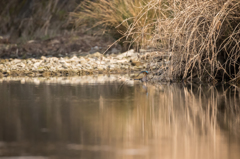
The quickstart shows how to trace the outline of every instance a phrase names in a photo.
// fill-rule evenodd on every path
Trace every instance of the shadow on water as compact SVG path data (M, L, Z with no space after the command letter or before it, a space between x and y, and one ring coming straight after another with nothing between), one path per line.
M122 86L121 80L129 80L125 77L112 77L96 78L90 76L86 77L58 78L43 79L45 78L32 78L0 79L0 155L10 159L10 156L28 156L33 159L42 158L96 158L100 159L125 158L162 158L166 159L209 158L224 159L229 158L234 159L240 157L240 99L239 88L234 86L186 86L179 84L153 86L149 84L144 86L138 82L130 81Z

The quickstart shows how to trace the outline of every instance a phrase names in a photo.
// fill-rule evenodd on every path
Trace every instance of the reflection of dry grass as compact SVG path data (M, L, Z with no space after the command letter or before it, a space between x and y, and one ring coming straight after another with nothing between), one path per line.
M141 85L135 89L135 94L132 111L127 111L122 115L116 107L120 107L117 103L109 107L105 107L101 111L101 118L99 127L101 132L100 136L104 138L103 141L107 140L110 145L116 142L121 143L123 142L125 148L134 148L147 144L151 145L156 143L156 150L150 150L159 155L160 152L163 156L175 153L179 155L179 158L185 154L192 156L198 154L203 157L209 158L213 157L213 151L215 152L216 158L229 155L220 150L228 147L222 142L226 140L225 133L238 137L240 130L239 124L240 108L238 104L240 99L238 92L240 90L229 88L222 91L217 91L216 87L211 87L207 88L202 86L187 88L186 87L180 88L177 86L159 86L159 88L149 85L148 88L148 95L144 92L141 91ZM107 100L103 104L108 105ZM235 93L231 94L234 89ZM126 107L123 104L121 107ZM167 144L163 146L160 144Z
M112 124L116 125L119 130L124 129L127 136L134 139L143 136L147 138L151 138L157 136L165 131L176 131L182 134L193 136L199 135L208 136L214 135L215 131L221 129L222 125L235 125L235 127L229 127L230 131L234 133L238 130L240 107L238 106L239 96L236 94L232 97L230 89L223 93L217 91L215 87L211 87L206 92L206 88L200 87L197 88L197 92L193 92L191 89L183 88L181 89L174 86L164 86L163 92L159 92L155 87L147 89L149 90L148 95L144 92L139 91L143 88L136 88L135 94L134 105L133 109L123 121L110 123L106 125L108 128L114 127ZM116 119L117 115L114 106L108 109L104 108L102 117L103 117L102 121L112 121ZM222 116L228 116L227 121L222 123ZM121 124L120 128L118 124ZM164 127L164 130L160 129ZM172 127L174 129L168 129Z
M15 137L17 141L27 141L32 139L39 140L42 134L38 128L45 128L41 131L49 132L49 140L52 140L52 145L56 142L71 143L70 149L94 151L98 149L105 152L118 152L123 149L132 150L136 153L142 153L149 158L161 155L166 158L188 158L184 155L188 154L192 158L197 155L200 158L211 158L213 157L218 158L227 156L229 152L220 150L226 149L229 143L225 143L228 138L238 138L240 131L240 109L239 105L240 99L239 92L239 88L232 86L226 89L223 86L219 92L216 87L193 86L185 87L177 85L160 85L156 86L148 85L148 94L146 93L141 84L134 87L127 86L123 89L124 93L120 95L118 94L109 99L104 92L111 96L114 89L119 87L107 86L96 89L99 94L86 99L80 96L91 89L90 93L95 92L94 87L79 87L75 84L74 87L68 87L67 91L62 86L58 85L52 87L48 85L37 85L44 92L41 97L42 101L38 98L32 103L25 103L31 108L19 106L19 96L12 96L11 101L11 109L4 107L0 104L1 114L0 126L6 128L0 130L0 135L11 130L16 130L11 135ZM29 85L29 89L23 91L28 95L33 94L35 85ZM3 92L0 92L0 97L4 96L3 90L10 89L2 83ZM13 116L12 120L8 120L9 116ZM125 90L127 87L131 94ZM33 115L25 116L34 113Z
M81 99L81 102L88 104L92 102L97 108L89 110L85 108L77 107L80 105L75 105L78 100L72 97L73 106L68 108L69 110L72 122L74 123L86 117L84 114L90 114L88 118L96 119L99 117L100 120L96 121L92 125L97 132L101 132L101 137L105 138L109 138L109 133L112 136L123 138L127 136L131 139L142 137L148 139L156 137L161 133L165 132L167 133L176 131L182 134L195 135L211 135L217 129L221 129L222 126L227 126L230 131L235 134L239 133L240 129L239 125L240 119L240 109L239 105L240 101L239 88L235 87L224 89L224 87L218 92L215 87L206 88L202 86L198 87L184 88L186 87L180 88L177 86L157 86L148 85L148 93L139 85L134 88L134 96L127 96L125 95L120 98L113 99L100 95L99 98L90 99ZM58 107L54 108L51 103L46 104L42 109L48 108L46 109L48 118L54 119L47 122L52 125L64 125L62 113ZM108 94L111 94L111 87L105 87L105 90L100 90ZM60 105L65 99L64 97L63 99L55 100L55 105ZM15 110L15 118L21 122L18 110ZM46 95L51 95L52 90L47 90ZM56 128L56 134L62 128ZM15 106L17 104L14 98L12 99ZM92 123L85 123L90 128ZM51 111L52 109L56 109L53 114ZM1 92L0 97L5 95ZM115 89L118 90L118 86L116 85ZM80 91L85 91L85 87ZM74 129L79 126L75 125ZM126 92L127 90L121 90Z

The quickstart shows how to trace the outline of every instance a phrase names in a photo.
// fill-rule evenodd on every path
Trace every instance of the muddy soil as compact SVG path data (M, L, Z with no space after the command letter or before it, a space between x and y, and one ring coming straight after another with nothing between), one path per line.
M45 40L35 39L37 40L31 40L25 43L17 44L1 37L0 38L0 58L18 58L22 59L31 58L38 58L42 56L51 57L61 57L75 55L79 56L80 55L84 55L97 52L103 53L111 46L111 47L107 53L112 53L112 51L116 51L113 53L117 53L122 51L122 47L118 44L112 45L115 41L113 38L104 36L93 36L81 33L76 33L76 34L64 36L60 36L52 38Z

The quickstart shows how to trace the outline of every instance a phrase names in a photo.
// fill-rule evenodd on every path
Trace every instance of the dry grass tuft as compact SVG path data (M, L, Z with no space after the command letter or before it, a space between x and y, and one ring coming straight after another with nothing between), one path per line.
M75 11L70 14L72 21L77 27L81 27L84 25L90 28L98 27L98 30L101 30L101 34L104 33L110 33L113 37L118 38L122 37L124 35L128 28L133 28L132 25L134 21L136 16L137 16L146 10L146 4L148 4L149 0L146 1L138 0L131 1L127 0L116 0L112 1L104 0L98 0L96 1L84 0L78 7ZM156 13L152 12L145 13L146 16L151 17L149 20L145 17L139 18L138 21L134 27L134 31L138 32L142 32L142 30L147 31L143 28L150 28L146 25L151 23L147 21L154 19ZM130 40L134 37L128 36L128 40Z
M216 0L167 0L150 0L145 6L139 14L135 17L134 21L130 26L124 36L130 36L134 38L134 41L139 43L143 46L149 46L157 48L166 48L174 53L172 60L173 68L171 71L173 77L187 79L197 78L201 81L223 81L228 80L232 81L240 79L239 66L240 62L239 55L240 48L239 44L240 40L240 2L236 0L224 0L220 1ZM156 19L150 19L147 12L153 12ZM144 27L139 28L144 20L145 19ZM151 29L150 33L146 32Z

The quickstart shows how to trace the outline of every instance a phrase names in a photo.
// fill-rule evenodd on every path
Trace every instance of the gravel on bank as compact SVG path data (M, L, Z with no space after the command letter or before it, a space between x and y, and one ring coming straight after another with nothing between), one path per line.
M52 76L70 76L94 74L117 74L137 72L143 70L147 70L156 74L160 73L167 68L170 62L168 54L160 53L155 51L146 53L138 53L133 50L130 50L124 53L118 54L104 55L98 52L90 54L83 56L72 55L71 57L59 57L43 56L40 58L16 59L0 59L0 77L13 76L22 76L37 77L41 76L45 77Z

